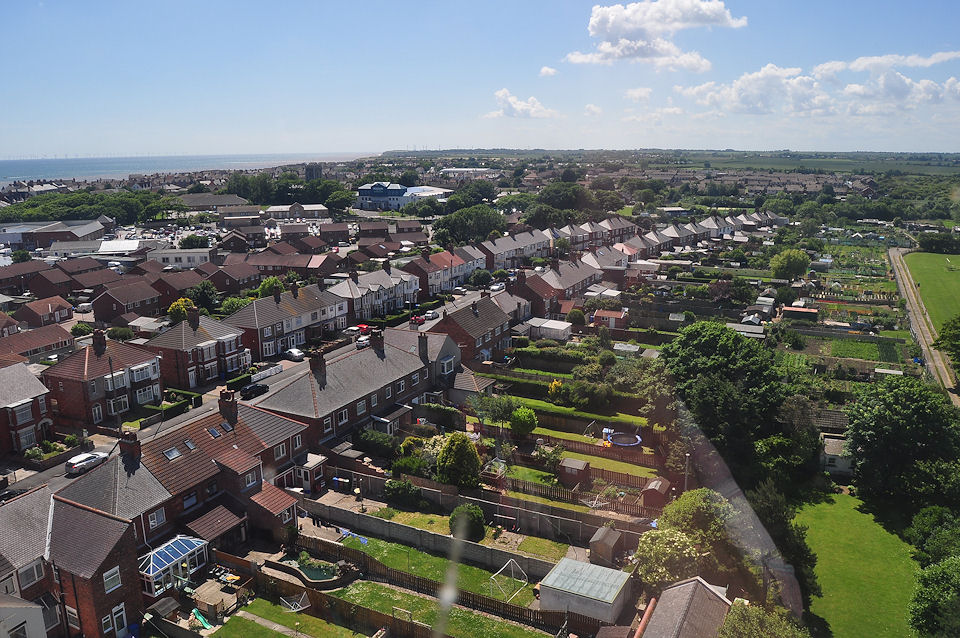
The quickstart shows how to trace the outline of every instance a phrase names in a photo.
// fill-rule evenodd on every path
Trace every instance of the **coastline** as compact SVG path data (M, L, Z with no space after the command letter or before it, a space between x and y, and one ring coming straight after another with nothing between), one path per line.
M339 153L306 153L215 155L152 156L33 159L0 160L0 187L19 180L25 181L64 180L93 181L100 179L126 179L131 175L173 174L221 170L245 170L311 162L340 162L378 155L378 152L343 152Z

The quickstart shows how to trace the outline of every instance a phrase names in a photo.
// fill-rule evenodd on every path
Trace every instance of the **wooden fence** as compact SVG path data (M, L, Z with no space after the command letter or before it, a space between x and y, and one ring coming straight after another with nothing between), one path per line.
M589 471L591 480L600 480L626 488L643 489L651 479L650 478L598 468L591 465ZM517 452L513 452L513 459L519 464L541 469L544 467L534 456Z
M565 449L571 452L601 457L644 466L657 469L663 468L664 464L663 455L656 453L645 453L640 446L633 447L615 446L608 447L583 441L560 438L544 434L532 434L524 437L520 440L531 441L541 439L548 445L563 445ZM645 446L656 448L663 446L666 441L666 434L662 432L655 432L649 426L641 429L641 437ZM508 438L513 437L512 430L484 424L481 430L492 435Z
M388 567L368 554L322 538L301 536L298 541L298 548L337 560L344 560L356 564L367 579L377 580L434 597L438 596L442 583L420 576ZM567 614L563 612L534 610L473 592L458 590L456 604L539 628L552 633L557 631L566 619L569 627L577 633L595 634L602 624L599 620L573 613Z
M507 477L504 481L504 487L509 490L550 499L556 501L577 504L583 504L583 500L592 500L597 498L598 494L589 492L571 491L559 486L548 485ZM647 507L638 503L638 497L634 496L628 500L600 497L600 501L604 503L603 509L609 511L647 518L658 518L662 512L661 508ZM654 479L640 479L648 482Z

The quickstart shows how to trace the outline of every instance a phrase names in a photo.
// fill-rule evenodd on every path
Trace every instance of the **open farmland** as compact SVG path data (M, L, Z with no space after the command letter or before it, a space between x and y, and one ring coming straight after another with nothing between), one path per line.
M948 255L916 252L905 255L905 260L914 281L920 284L919 291L925 307L935 328L939 330L945 321L960 313L960 255Z

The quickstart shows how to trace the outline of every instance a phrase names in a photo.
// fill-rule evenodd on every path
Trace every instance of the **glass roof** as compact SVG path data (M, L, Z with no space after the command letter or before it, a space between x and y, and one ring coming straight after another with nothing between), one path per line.
M160 574L169 566L181 561L193 551L206 546L207 542L199 539L181 535L158 547L148 554L140 558L139 570L143 575L152 576Z

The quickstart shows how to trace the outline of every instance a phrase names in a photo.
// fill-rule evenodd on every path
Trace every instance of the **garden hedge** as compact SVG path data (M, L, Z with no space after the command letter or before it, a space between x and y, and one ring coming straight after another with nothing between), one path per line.
M238 390L251 382L250 381L252 374L247 373L226 381L226 388L229 390Z

